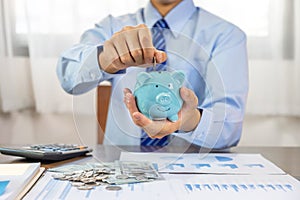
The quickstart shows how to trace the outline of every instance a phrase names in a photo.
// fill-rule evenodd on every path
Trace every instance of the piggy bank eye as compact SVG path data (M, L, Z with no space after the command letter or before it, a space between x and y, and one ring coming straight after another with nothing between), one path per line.
M171 83L169 83L168 86L170 89L173 89L173 84Z
M159 85L155 85L156 89L158 86Z

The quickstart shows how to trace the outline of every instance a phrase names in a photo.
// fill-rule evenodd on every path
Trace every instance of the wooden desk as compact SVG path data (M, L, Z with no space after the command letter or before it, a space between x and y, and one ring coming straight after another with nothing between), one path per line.
M235 147L230 150L230 152L237 153L259 153L271 161L287 173L291 175L300 180L300 147ZM113 146L97 145L94 149L93 156L80 157L59 162L49 163L43 163L42 165L47 168L52 167L59 166L70 162L74 163L82 163L100 160L108 162L118 160L120 155L121 151L140 152L144 152L153 150L153 148L142 148L139 146ZM198 147L192 145L187 149L180 146L169 146L161 152L168 152L179 153L183 152L190 153L199 151ZM14 157L10 156L0 155L0 163L11 163L30 162L26 160L18 157Z

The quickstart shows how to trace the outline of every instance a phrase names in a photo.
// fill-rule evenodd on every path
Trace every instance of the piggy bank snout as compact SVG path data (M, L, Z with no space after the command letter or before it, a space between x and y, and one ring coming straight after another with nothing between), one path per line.
M163 92L165 93L159 93L156 97L156 102L161 105L164 106L171 104L172 101L171 96L170 94Z

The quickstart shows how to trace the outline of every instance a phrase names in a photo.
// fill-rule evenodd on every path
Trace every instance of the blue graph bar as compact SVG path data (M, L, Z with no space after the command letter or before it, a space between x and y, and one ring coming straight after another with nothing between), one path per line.
M185 184L185 188L189 191L187 192L192 192L193 190L193 188L191 184Z
M276 190L276 188L271 184L270 184L265 185L269 188L273 189L271 190Z
M254 184L250 184L248 185L250 189L255 190L256 190L256 188Z
M206 167L210 168L212 166L209 164L191 164L193 165L198 169L200 169L202 167Z
M216 159L221 162L226 162L234 160L233 159L229 157L221 156L215 156Z
M217 184L213 184L213 186L216 190L221 191L220 186Z
M184 164L170 164L166 166L168 167L167 168L171 169L169 170L174 170L174 166L178 166L179 167L184 168Z
M91 194L92 190L88 190L85 196L85 198L89 198L90 194Z
M134 184L130 183L129 182L128 186L132 192L133 190L134 192Z
M229 190L228 189L229 186L226 184L222 184L222 186L225 190Z
M68 194L72 186L71 183L68 183L66 187L64 189L59 198L59 199L64 200Z
M211 190L212 190L212 189L209 184L203 184L203 187L208 189Z
M45 195L45 199L51 189L54 187L54 186L58 181L59 180L51 179L41 191L39 194L38 196L37 194L36 200L42 195L42 192L43 194L46 190L47 194L46 197Z
M233 164L221 164L218 166L225 167L230 167L232 169L236 169L239 167L237 165Z
M289 189L291 191L293 191L293 189L292 185L288 184L285 184L285 187Z
M233 184L229 185L237 192L239 192L239 187L237 185Z
M266 192L278 191L282 191L286 192L293 191L293 189L292 185L288 184L202 184L198 183L192 184L186 183L185 185L185 189L189 192L197 192L202 191L204 190L217 192L228 191L232 190L236 192L256 190L262 190Z
M279 189L280 189L286 192L286 191L282 185L280 184L276 184L275 186Z
M262 184L258 184L257 187L263 189L265 191L267 191L264 185Z
M200 184L194 184L194 187L199 190L201 190L201 188Z
M244 190L246 190L244 191L248 190L248 187L244 184L240 184L240 187Z

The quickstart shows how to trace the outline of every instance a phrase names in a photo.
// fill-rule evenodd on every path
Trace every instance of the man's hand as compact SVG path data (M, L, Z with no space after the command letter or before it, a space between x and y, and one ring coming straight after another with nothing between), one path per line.
M156 62L160 63L164 62L167 58L166 53L155 49L152 42L151 31L143 24L136 26L126 26L120 31L114 34L109 40L105 41L103 46L103 50L99 56L99 64L103 70L109 73L114 73L120 70L125 69L130 66L140 66L145 67L150 66L153 62L153 57L156 56Z
M138 111L136 104L135 98L132 93L128 88L124 89L124 102L131 115L133 121L136 125L141 127L151 138L161 138L174 132L177 130L180 130L188 132L194 130L197 126L200 120L201 116L200 112L197 108L198 103L198 99L192 90L182 87L180 90L180 94L183 101L183 105L181 109L178 114L179 118L176 122L172 122L168 120L154 121L151 120Z

